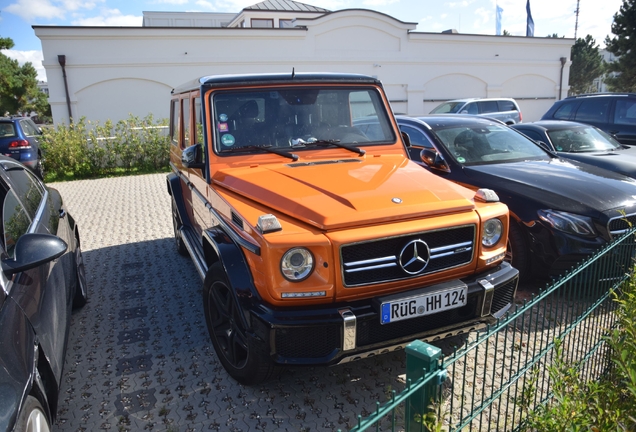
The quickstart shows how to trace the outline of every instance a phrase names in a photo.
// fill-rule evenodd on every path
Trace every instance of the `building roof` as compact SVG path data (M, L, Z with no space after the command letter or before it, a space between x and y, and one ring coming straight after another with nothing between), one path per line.
M290 0L266 0L259 3L244 8L243 11L253 10L260 11L274 11L279 12L283 11L290 12L297 12L326 13L331 12L330 10L306 4Z

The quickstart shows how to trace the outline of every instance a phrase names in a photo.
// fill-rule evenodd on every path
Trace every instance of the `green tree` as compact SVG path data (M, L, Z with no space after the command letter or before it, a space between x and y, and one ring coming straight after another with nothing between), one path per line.
M617 72L612 76L606 77L605 81L611 91L615 91L636 92L636 0L624 0L618 12L614 16L614 20L611 29L614 36L611 38L607 36L605 42L608 51L614 54L618 59L613 62L607 64L607 72Z
M39 91L38 87L37 72L29 61L22 66L20 66L17 60L12 59L0 52L0 115L11 114L36 112L41 116L50 116L50 107L48 103L46 95ZM0 38L0 49L9 49L15 46L11 38Z
M572 48L571 53L572 64L570 68L569 84L570 88L569 95L575 95L594 91L593 83L594 79L601 77L604 71L603 64L603 60L595 40L590 34L583 38L578 38Z

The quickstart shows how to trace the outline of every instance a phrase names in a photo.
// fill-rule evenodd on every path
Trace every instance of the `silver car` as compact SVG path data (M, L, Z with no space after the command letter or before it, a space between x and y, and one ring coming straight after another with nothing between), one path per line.
M431 114L467 114L478 115L496 119L501 121L508 125L522 123L522 114L516 101L510 98L467 98L452 100L443 103L431 111Z

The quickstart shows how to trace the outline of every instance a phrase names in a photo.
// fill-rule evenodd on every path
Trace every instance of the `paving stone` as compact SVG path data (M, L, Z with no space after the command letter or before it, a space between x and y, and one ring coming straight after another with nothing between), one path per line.
M78 221L89 288L89 303L73 314L55 431L145 430L202 431L318 431L346 430L354 425L358 414L374 412L376 401L385 402L391 390L401 390L403 386L398 377L405 372L404 353L393 353L345 365L330 367L288 368L276 379L256 387L242 386L229 377L218 361L207 332L201 301L201 282L191 261L177 253L174 243L169 196L166 189L165 174L147 175L50 184L60 191L71 214Z

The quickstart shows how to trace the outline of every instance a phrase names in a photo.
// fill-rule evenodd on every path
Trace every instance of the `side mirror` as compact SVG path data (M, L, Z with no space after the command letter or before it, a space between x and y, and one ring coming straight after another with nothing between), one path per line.
M195 144L188 147L182 152L181 160L183 164L186 168L195 169L199 168L201 169L205 168L205 164L203 163L202 152L202 148L201 144Z
M443 157L434 149L425 148L420 152L420 157L425 164L430 168L444 171L451 172Z
M401 135L404 142L407 148L411 147L411 142L410 137L407 132L401 131Z
M31 233L22 235L17 242L14 249L14 259L6 259L2 260L1 265L2 269L7 277L19 272L31 269L59 258L67 249L67 244L58 237L48 234Z

